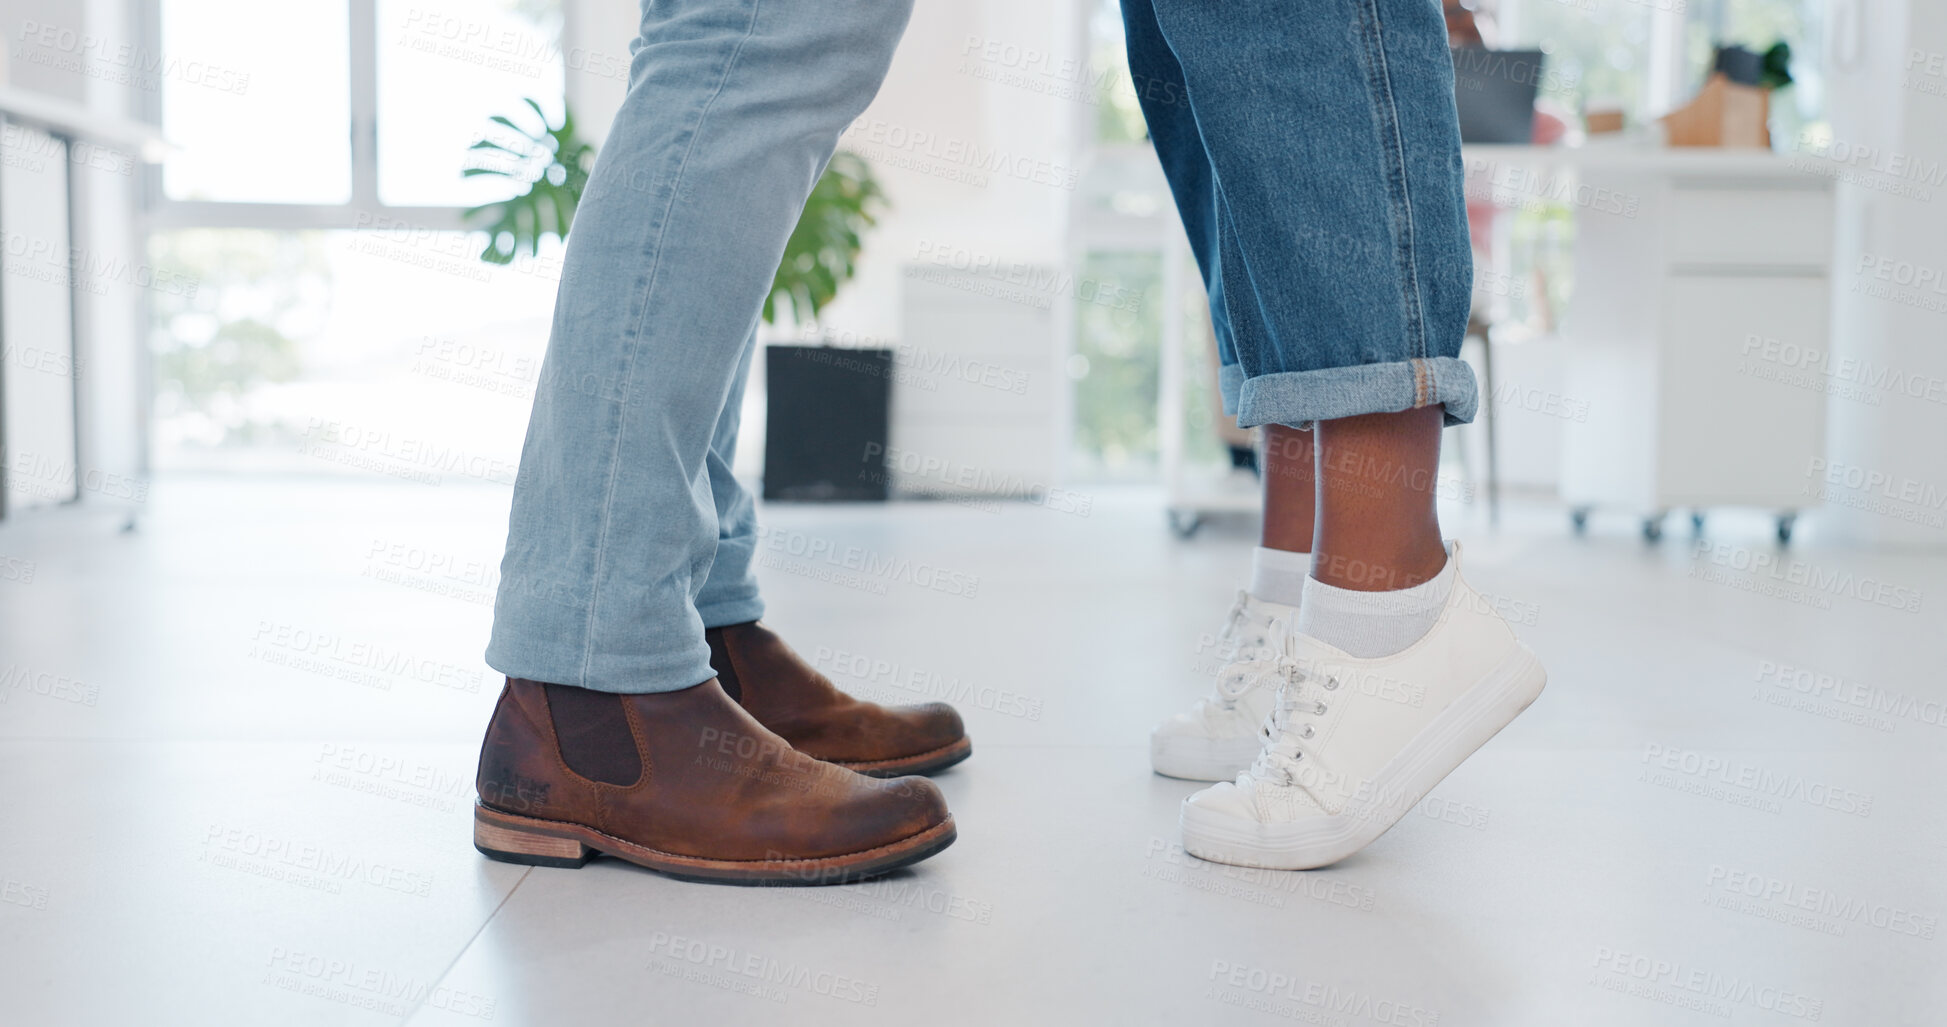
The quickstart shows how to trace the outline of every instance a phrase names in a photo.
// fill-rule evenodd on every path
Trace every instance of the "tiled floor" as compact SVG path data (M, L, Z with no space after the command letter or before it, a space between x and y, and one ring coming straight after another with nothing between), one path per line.
M1176 806L1194 787L1147 772L1147 728L1203 689L1199 649L1240 583L1250 536L1218 525L1186 544L1167 535L1153 496L1102 493L1083 516L1024 506L778 507L764 514L778 546L764 572L774 625L848 687L882 696L954 698L968 718L977 755L940 779L960 823L960 841L939 857L881 882L815 891L683 884L609 860L576 871L516 868L482 860L468 845L471 762L497 683L480 663L505 512L504 491L304 480L164 479L132 533L91 512L34 513L0 527L0 1024L1094 1023L1427 1025L1590 1024L1934 1024L1947 1022L1940 916L1947 915L1947 681L1947 559L1822 548L1814 532L1781 556L1760 520L1714 519L1705 552L1681 534L1651 549L1619 518L1574 539L1555 508L1516 508L1499 534L1462 512L1448 522L1468 544L1468 577L1502 602L1552 674L1544 697L1387 836L1345 864L1312 873L1241 872L1196 861L1174 846ZM821 581L812 543L865 547L894 566L868 589ZM945 569L978 584L971 597L923 588L931 572ZM1785 562L1775 574L1741 569L1760 556Z

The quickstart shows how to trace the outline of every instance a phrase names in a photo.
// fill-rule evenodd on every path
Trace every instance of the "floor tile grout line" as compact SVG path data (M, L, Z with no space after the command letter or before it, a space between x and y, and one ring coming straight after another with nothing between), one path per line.
M531 874L534 868L530 866L523 869L520 876L472 935L466 941L447 965L433 980L426 993L407 1013L400 1021L402 1026L410 1023L445 978L457 965L478 938Z

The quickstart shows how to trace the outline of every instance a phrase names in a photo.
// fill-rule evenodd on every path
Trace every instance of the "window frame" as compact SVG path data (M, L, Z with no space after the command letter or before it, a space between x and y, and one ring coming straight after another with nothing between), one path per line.
M163 164L145 165L143 187L144 233L197 228L236 228L282 231L331 230L374 230L406 227L436 231L476 231L463 222L463 205L395 205L384 203L379 194L378 89L378 0L347 0L350 117L346 129L350 134L351 196L343 203L268 202L173 199L163 187ZM138 0L137 28L148 53L162 53L161 0ZM161 90L144 92L139 113L149 124L162 125ZM561 0L562 39L572 38L575 0Z

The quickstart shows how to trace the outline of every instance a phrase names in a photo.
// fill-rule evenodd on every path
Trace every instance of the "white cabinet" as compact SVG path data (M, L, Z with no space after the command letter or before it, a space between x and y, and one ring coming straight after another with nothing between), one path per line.
M4 229L5 250L0 252L0 515L80 499L88 474L79 466L77 442L77 388L79 366L73 316L77 305L91 291L105 288L75 256L70 222L68 141L32 127L9 123L5 129L4 167L0 167L0 228Z
M1589 508L1617 508L1642 515L1646 534L1656 538L1665 511L1730 506L1759 507L1778 514L1781 539L1789 537L1792 516L1808 502L1808 470L1823 453L1825 406L1822 384L1791 374L1794 354L1829 352L1828 311L1833 202L1825 180L1795 172L1767 153L1687 169L1680 155L1664 164L1584 169L1586 184L1636 199L1633 217L1589 209L1578 213L1573 301L1564 326L1566 392L1587 401L1588 418L1564 425L1561 489L1580 527Z
M944 498L975 496L1009 499L1042 497L1057 482L1057 460L1065 444L1059 417L1059 395L1069 384L1056 368L1056 320L1061 304L1073 303L1069 277L1051 267L1011 265L1008 275L984 274L925 263L909 263L902 278L901 342L895 352L889 447L886 463L894 496Z
M1773 276L1686 274L1667 280L1661 337L1668 341L1658 368L1662 417L1657 439L1655 506L1735 506L1794 507L1803 501L1809 459L1822 454L1825 397L1821 391L1783 387L1766 372L1765 354L1783 351L1772 339L1807 349L1825 349L1827 314L1826 279L1789 273Z

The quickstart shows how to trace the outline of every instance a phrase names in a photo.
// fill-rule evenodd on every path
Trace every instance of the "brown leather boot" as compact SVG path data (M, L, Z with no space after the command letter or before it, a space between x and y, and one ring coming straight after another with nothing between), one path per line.
M935 773L969 757L972 748L958 712L944 702L886 707L852 698L837 689L827 677L806 663L775 634L756 621L706 630L712 665L725 691L758 721L807 755L874 777Z
M957 836L939 789L924 779L873 780L803 754L765 728L729 698L715 680L675 692L624 695L509 678L487 730L479 764L474 833L475 848L496 860L545 866L580 867L599 851L681 878L751 884L826 884L857 880L920 861L947 847Z

